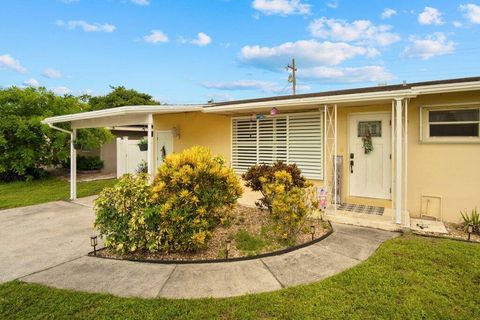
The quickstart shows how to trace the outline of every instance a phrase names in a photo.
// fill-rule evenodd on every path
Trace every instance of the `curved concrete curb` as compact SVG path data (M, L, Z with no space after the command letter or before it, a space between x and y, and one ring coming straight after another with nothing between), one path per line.
M378 247L383 242L398 235L398 233L337 224L333 224L334 232L324 240L309 246L280 255L250 260L225 263L167 264L157 264L116 260L101 259L85 256L24 277L19 280L55 287L82 291L108 293L120 296L184 298L219 297L229 297L276 290L287 287L314 282L341 272L368 258Z

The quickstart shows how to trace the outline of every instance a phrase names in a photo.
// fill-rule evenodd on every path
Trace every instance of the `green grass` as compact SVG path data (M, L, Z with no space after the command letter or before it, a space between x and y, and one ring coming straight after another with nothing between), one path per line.
M349 270L320 282L269 293L224 299L181 300L121 298L103 294L82 293L55 289L19 282L10 282L0 286L0 319L58 319L213 319L264 319L268 318L287 319L478 319L480 312L480 246L451 240L427 238L408 235L388 241L367 261Z
M264 241L260 237L252 235L246 230L244 229L240 229L235 235L235 239L237 246L238 249L249 254L255 254L261 250L264 246Z
M19 207L59 200L65 200L69 199L69 182L56 178L52 177L50 178L27 182L0 183L0 209ZM85 182L79 182L77 185L77 197L83 197L96 194L98 194L104 187L111 186L115 183L116 179L110 179L106 180L101 180Z

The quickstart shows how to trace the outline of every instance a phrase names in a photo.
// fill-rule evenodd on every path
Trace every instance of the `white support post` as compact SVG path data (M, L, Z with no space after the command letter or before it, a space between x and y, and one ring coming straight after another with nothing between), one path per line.
M147 158L148 173L150 178L150 182L153 182L154 175L153 146L152 128L153 124L153 118L152 114L148 114L147 127L147 131L148 135L147 140L148 145Z
M404 211L407 210L408 180L408 99L405 99L404 112L404 178L403 185L404 183L403 196L404 199L403 206Z
M402 145L403 147L402 136L403 131L402 126L402 99L395 99L396 119L396 139L395 166L396 170L395 181L395 189L396 193L395 202L395 221L398 225L402 223L402 168L403 167L402 160L403 159L402 152Z
M323 156L323 172L324 186L328 192L328 177L327 164L328 164L327 160L328 152L327 154L328 142L328 138L327 140L328 133L327 128L328 130L327 115L328 109L326 103L324 106L324 118L323 129L324 135Z
M74 144L76 137L76 129L73 129L71 133L70 132L71 137L70 142L70 200L73 200L72 201L77 199L76 185L77 177L77 155L76 150Z
M338 181L337 183L338 178L337 173L337 106L335 103L334 108L334 154L333 158L334 164L334 208L335 215L336 213L337 207Z

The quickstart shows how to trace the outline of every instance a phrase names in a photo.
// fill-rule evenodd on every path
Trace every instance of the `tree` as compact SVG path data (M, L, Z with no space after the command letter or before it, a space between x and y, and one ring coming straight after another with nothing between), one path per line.
M44 88L25 88L11 87L6 89L0 89L0 180L13 180L37 177L42 168L46 166L57 165L69 158L69 141L70 137L66 134L50 128L41 122L44 118L54 116L87 111L91 109L89 105L82 102L76 97L70 95L58 96ZM78 133L81 138L80 143L89 147L98 147L112 137L106 129L85 129ZM62 125L66 129L71 129L66 125Z
M124 106L139 105L159 105L160 103L154 99L151 95L145 93L141 93L133 89L127 89L122 86L109 86L112 90L111 92L103 96L93 96L85 95L80 97L89 104L92 110L100 110L104 109Z

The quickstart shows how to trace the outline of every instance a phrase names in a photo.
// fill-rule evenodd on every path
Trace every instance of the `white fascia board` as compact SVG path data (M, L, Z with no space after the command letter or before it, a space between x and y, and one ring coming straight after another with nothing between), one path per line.
M412 88L412 92L414 92L418 95L423 94L446 93L453 92L467 91L471 91L480 90L480 81L474 81L472 82L442 84L426 86L416 86Z
M203 112L209 113L245 110L257 108L263 108L271 106L280 107L300 105L317 105L356 102L376 101L389 100L397 98L406 98L415 96L409 88L404 90L400 90L376 92L372 92L351 94L326 96L303 98L293 98L281 100L263 101L247 103L242 103L223 106L212 107L204 108Z
M51 124L65 122L71 122L75 121L108 117L117 116L122 116L136 114L157 114L168 113L187 112L200 111L203 109L203 105L174 105L176 106L168 105L162 105L154 106L148 105L146 106L127 106L94 111L85 112L52 117L44 119L42 122L46 124Z

